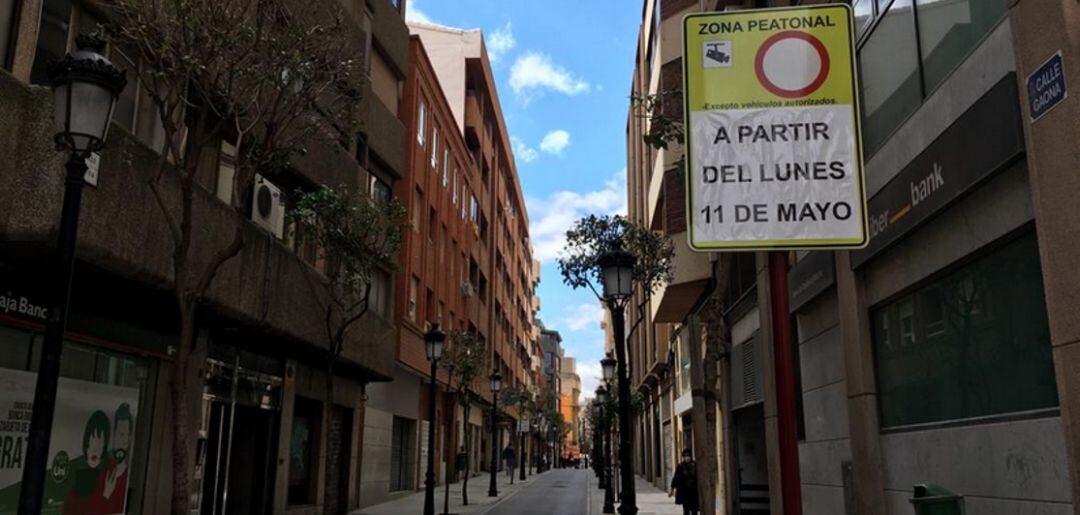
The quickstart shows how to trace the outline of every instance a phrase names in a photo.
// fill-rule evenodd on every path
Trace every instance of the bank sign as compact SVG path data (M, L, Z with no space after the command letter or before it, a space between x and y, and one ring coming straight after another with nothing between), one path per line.
M687 142L688 240L691 248L699 251L831 248L843 249L862 248L868 240L856 76L854 65L854 37L851 10L846 4L694 14L684 18L684 90Z

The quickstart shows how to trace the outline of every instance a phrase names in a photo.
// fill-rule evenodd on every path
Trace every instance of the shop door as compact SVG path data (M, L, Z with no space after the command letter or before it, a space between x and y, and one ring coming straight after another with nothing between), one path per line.
M240 367L235 363L229 364L208 360L210 372L203 398L203 414L196 470L196 481L200 481L198 511L202 515L267 515L272 514L280 420L279 403L280 379L251 372Z
M228 403L214 401L210 407L210 427L206 448L201 513L205 515L251 514L263 515L272 513L272 502L276 455L278 418L275 412L242 405L235 405L235 413L231 413L231 407ZM232 430L237 427L239 435Z

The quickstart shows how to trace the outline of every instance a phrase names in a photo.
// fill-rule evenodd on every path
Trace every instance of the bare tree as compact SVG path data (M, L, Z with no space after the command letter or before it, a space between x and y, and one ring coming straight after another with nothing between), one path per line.
M453 389L453 382L457 383L456 396L462 407L463 414L465 465L462 486L463 505L468 505L467 485L470 474L471 464L471 441L469 427L470 410L473 393L472 388L475 381L482 373L485 362L486 355L484 343L477 338L474 332L456 331L450 334L450 344L444 352L441 361L449 376L449 386ZM444 512L448 512L448 491L444 500Z
M107 29L112 42L134 63L141 94L156 112L164 138L156 168L147 172L146 185L161 211L164 227L172 240L172 284L181 325L170 377L173 477L171 512L175 515L188 513L198 389L192 387L207 349L195 336L195 318L221 268L245 247L245 227L238 223L230 242L221 245L198 227L197 204L210 197L198 180L204 149L218 148L223 140L235 145L235 170L230 191L217 192L240 217L246 216L245 196L256 172L270 176L286 167L290 158L318 139L350 139L356 122L362 76L361 59L347 16L335 2L303 2L299 0L104 0L111 19Z

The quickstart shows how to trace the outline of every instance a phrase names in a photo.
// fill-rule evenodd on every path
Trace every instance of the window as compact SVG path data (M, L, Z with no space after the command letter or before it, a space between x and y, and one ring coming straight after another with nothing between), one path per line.
M412 210L412 225L413 231L419 233L421 229L421 218L422 208L424 204L423 201L423 194L418 188L414 193L414 204Z
M429 323L433 323L437 321L434 317L436 313L436 306L434 293L429 287L426 291L425 304L426 318Z
M479 209L479 204L477 199L474 194L471 200L470 215L470 219L472 222L476 222L478 217Z
M381 204L388 204L393 198L392 188L388 183L373 175L370 180L371 182L370 189L373 200L374 199Z
M445 189L449 184L450 168L451 165L448 145L444 152L442 180L442 185Z
M439 260L440 264L445 262L445 258L446 248L448 237L448 231L447 227L444 223L441 229L442 233L438 244L439 252Z
M419 287L419 279L414 275L410 280L409 296L408 313L408 317L410 321L416 322L417 318L417 299Z
M896 0L880 20L866 41L859 54L864 111L864 127L865 145L869 155L877 150L887 138L921 103L922 97L916 41L915 22L912 10L912 0Z
M36 51L31 73L31 83L39 85L50 85L47 72L47 67L49 63L64 57L68 49L69 32L73 8L72 0L46 0L42 6L41 16Z
M456 163L455 164L453 174L452 204L457 207L458 201L459 175L459 169Z
M320 432L321 402L296 396L294 411L289 456L288 487L287 502L291 505L313 504L315 502L318 471L318 441Z
M422 148L425 144L426 128L426 123L427 111L426 102L421 98L419 105L417 125L417 141Z
M1006 6L1004 0L916 0L919 35L925 90L929 92L942 82L951 70L958 66L981 39L988 32L1004 17Z
M14 23L15 6L16 0L0 0L0 68L10 69L10 65L9 46L12 38Z
M235 174L236 170L237 150L236 146L228 141L222 141L220 145L216 187L215 191L218 199L227 204L231 204L233 192Z
M372 312L386 319L390 318L391 312L390 297L393 285L391 275L385 271L377 269L373 273L370 293L368 302Z
M873 330L882 427L886 428L1041 410L1058 407L1058 401L1036 237L1032 232L921 288L872 312Z
M432 142L431 163L433 170L438 171L439 147L439 128L437 124L433 124Z
M856 28L862 38L859 54L864 110L864 143L868 154L873 154L885 140L966 57L982 38L1003 19L1006 11L1005 0L857 0L852 3L856 19Z
M429 214L427 232L427 236L429 243L434 243L436 235L436 225L437 215L434 207L429 207Z

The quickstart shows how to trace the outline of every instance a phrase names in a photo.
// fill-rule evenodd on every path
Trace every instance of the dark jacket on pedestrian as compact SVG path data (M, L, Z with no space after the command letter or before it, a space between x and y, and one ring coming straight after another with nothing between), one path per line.
M685 510L695 511L699 509L699 502L697 486L697 479L696 462L692 461L685 461L678 464L672 478L671 486L675 491L675 503L683 506Z

